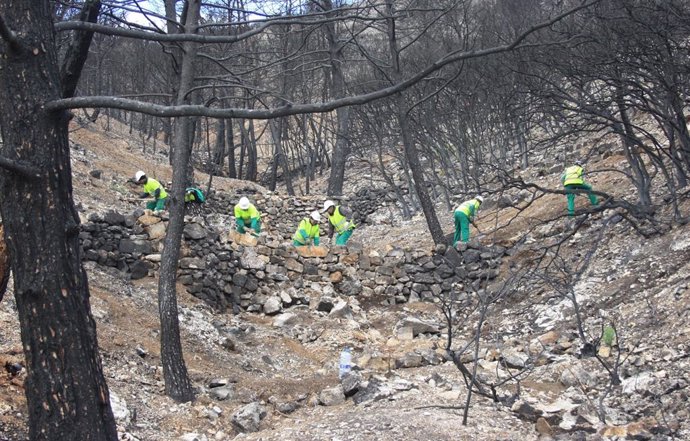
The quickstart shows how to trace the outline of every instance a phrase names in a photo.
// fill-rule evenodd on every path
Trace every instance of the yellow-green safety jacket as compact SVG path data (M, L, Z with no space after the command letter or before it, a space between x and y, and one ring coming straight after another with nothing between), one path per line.
M562 176L562 181L564 186L575 184L580 185L584 183L584 179L582 178L583 172L583 167L576 165L566 168Z
M333 214L328 216L329 221L334 228L336 233L340 234L350 229L355 228L355 224L351 221L348 221L346 217L340 213L340 207L339 205L335 207Z
M308 218L304 218L300 223L296 231L293 236L293 240L303 245L306 244L308 239L311 238L314 240L314 244L318 246L318 240L320 233L319 224L312 225Z
M144 191L150 195L155 197L156 190L160 189L159 195L158 195L157 199L163 199L168 197L167 193L161 184L156 180L152 178L147 178L147 182L143 186Z
M475 199L471 199L471 200L463 202L462 204L457 207L455 211L460 211L466 215L468 219L472 219L478 211L481 204L480 200Z
M239 207L238 203L234 208L234 215L237 220L241 219L245 221L256 218L260 218L260 213L252 203L247 210L243 210Z

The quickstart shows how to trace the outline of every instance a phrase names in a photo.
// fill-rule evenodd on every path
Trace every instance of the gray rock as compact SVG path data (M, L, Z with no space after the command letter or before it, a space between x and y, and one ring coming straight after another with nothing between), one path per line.
M521 369L525 368L527 363L529 359L529 356L523 352L519 352L512 349L510 349L501 354L504 362L508 368L517 369Z
M259 431L260 422L267 414L266 408L257 402L254 402L243 407L233 414L231 420L232 425L240 432L255 432Z
M193 432L192 433L188 433L181 436L180 436L179 440L182 441L208 441L208 439L206 435Z
M119 243L119 248L118 248L121 253L127 253L132 254L136 253L143 254L152 254L153 250L151 243L145 240L122 239Z
M206 269L206 264L202 259L190 257L180 259L179 263L179 267L183 269L197 269L202 270Z
M345 401L345 397L343 387L342 385L337 385L335 387L323 390L319 395L319 402L325 406L331 406L340 404Z
M328 313L333 309L334 305L334 299L329 297L324 296L320 298L316 308L317 311L326 312Z
M125 221L125 216L120 213L110 210L103 214L103 221L111 225L124 225Z
M111 390L110 393L110 402L113 414L116 421L125 425L129 424L131 416L131 413L128 408L125 400L120 398L116 393Z
M143 278L147 276L149 269L153 266L149 262L142 260L137 260L129 265L130 275L131 279L135 280Z
M266 262L260 257L255 249L250 247L246 247L244 251L240 258L240 264L242 268L250 270L259 270L263 271L266 267Z
M417 353L411 352L406 354L402 357L395 360L395 368L409 368L420 367L424 365L424 361L423 356Z
M415 337L421 334L440 334L440 330L438 329L437 325L433 323L428 321L424 321L413 317L407 317L398 322L395 328L402 328L407 327L412 328L412 332Z
M332 317L353 319L353 315L352 311L349 305L345 301L339 300L331 310L328 314Z
M279 327L290 326L294 325L297 321L297 315L293 313L284 313L279 315L274 319L273 324L274 327Z
M521 419L535 423L539 417L543 416L543 412L540 410L523 401L516 401L511 408L511 411L517 414L517 416Z
M276 314L282 310L282 301L278 296L274 296L267 299L263 305L263 309L265 314L270 315Z
M287 270L290 271L301 273L304 271L304 266L295 259L293 258L289 258L285 260L285 265L284 265Z
M364 388L360 389L353 397L353 402L358 405L370 401L376 401L387 398L393 394L393 390L376 377L373 377Z
M347 277L342 280L338 285L337 283L337 289L340 294L347 296L355 296L361 293L363 289L362 283L360 281Z
M475 263L481 261L481 254L478 250L468 249L462 253L463 260L465 264Z
M192 223L185 225L183 232L185 239L197 240L202 239L206 237L207 233L203 226L198 223Z
M234 389L232 385L223 385L225 386L216 387L209 389L209 395L215 399L221 401L227 400L232 398L234 394Z
M102 170L98 169L94 169L89 172L90 176L91 176L97 179L100 179L102 175Z
M343 392L346 397L350 397L356 394L360 390L362 383L363 378L361 374L357 371L350 371L345 374L341 380L341 384Z
M588 371L578 365L570 365L565 368L560 376L559 380L564 386L569 387L573 386L578 387L584 386L588 387L592 387L596 385L596 378Z

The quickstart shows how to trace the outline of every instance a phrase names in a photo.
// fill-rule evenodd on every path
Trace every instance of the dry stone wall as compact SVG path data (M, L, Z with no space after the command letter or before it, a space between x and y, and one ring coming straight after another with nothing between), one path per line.
M235 311L244 310L274 314L296 305L306 305L330 313L344 297L356 296L387 304L435 300L450 293L454 283L461 281L479 284L492 280L497 276L503 249L482 247L478 245L463 246L459 255L441 245L433 251L393 248L384 253L366 250L354 241L347 247L332 246L325 257L301 257L290 243L293 228L301 217L294 212L315 210L318 199L298 198L282 199L272 196L256 195L254 201L267 213L269 234L262 235L256 247L240 246L229 239L230 218L214 225L202 217L188 218L185 228L178 278L190 293L221 310L231 308ZM128 215L112 212L90 215L80 234L84 259L94 261L101 265L114 267L136 279L155 275L158 270L167 220L137 211ZM209 204L212 212L236 199L237 195L222 195Z

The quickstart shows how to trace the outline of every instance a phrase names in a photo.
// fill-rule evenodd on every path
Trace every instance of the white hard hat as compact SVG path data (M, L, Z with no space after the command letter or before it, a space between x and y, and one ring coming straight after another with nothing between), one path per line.
M475 199L479 201L481 203L483 203L484 199L481 195L477 195Z
M330 207L335 206L335 204L332 200L328 200L324 202L324 207L322 211L327 211Z
M135 173L135 181L137 182L142 179L141 178L145 176L145 172L140 170Z
M314 221L320 222L321 220L321 216L319 212L317 211L313 211L310 215L311 219L316 220Z
M250 202L248 198L246 197L241 197L238 204L240 209L245 210L247 210L250 206Z

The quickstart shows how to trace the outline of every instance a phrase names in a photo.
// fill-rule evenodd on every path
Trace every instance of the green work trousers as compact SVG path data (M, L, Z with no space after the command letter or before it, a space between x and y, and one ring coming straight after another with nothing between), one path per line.
M167 203L167 198L161 198L147 203L147 204L146 208L150 210L157 211L161 211L165 209L166 201Z
M455 211L454 217L455 221L455 231L453 245L454 247L458 241L465 242L469 242L470 232L469 227L470 221L466 214L461 211Z
M341 233L336 233L336 245L340 245L344 246L352 234L353 233L353 229L351 228Z
M581 184L574 184L566 185L565 189L567 193L567 202L568 214L573 217L575 213L575 198L577 193L571 190L586 190L589 199L591 204L596 206L598 203L597 197L591 192L592 188L590 184L585 183Z
M261 225L259 217L246 220L242 219L236 219L236 228L238 232L244 234L245 232L245 228L248 227L254 230L255 233L260 233Z

